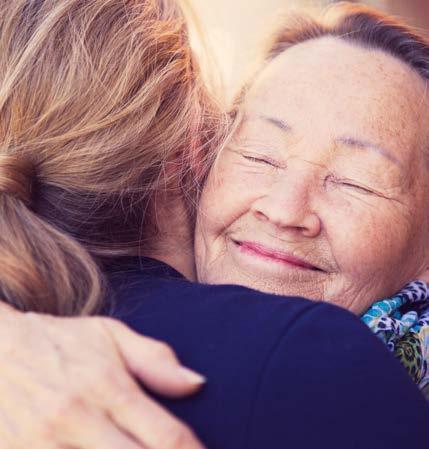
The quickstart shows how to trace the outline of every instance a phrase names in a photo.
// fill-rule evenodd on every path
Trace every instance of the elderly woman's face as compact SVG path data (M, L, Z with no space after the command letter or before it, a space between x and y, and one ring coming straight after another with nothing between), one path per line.
M196 260L199 280L208 283L234 283L277 294L297 295L334 302L357 313L364 311L374 299L392 294L425 267L428 238L428 201L427 164L423 150L427 144L429 120L425 95L425 84L411 68L383 52L364 49L333 38L323 38L298 45L286 51L267 66L248 93L244 103L244 118L231 145L222 152L208 179L201 200L196 232Z

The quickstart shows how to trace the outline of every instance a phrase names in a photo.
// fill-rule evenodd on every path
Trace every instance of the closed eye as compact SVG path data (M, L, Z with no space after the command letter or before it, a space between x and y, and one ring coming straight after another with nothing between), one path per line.
M376 193L369 189L353 183L346 181L339 181L338 183L342 185L343 186L355 189L365 194L374 194Z
M248 155L244 155L243 153L243 158L249 161L254 163L263 164L273 167L278 167L278 164L274 161L270 159L266 158L259 157Z
M372 190L368 188L358 184L350 180L346 179L337 178L337 177L333 175L329 175L326 180L334 182L336 184L344 187L353 189L361 193L368 195L373 194L371 195L376 195L377 193Z

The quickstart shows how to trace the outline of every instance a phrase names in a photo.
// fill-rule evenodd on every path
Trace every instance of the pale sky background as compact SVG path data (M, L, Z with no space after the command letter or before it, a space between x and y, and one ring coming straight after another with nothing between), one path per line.
M300 9L319 9L333 2L328 0L189 0L197 15L204 35L208 37L209 47L217 56L216 61L221 70L222 78L230 96L235 92L237 86L241 85L243 78L251 72L256 60L260 46L264 39L271 34L281 16L289 11ZM398 14L398 5L411 5L420 2L429 6L429 0L369 0L360 2L387 9L389 4L393 11ZM215 73L216 69L210 72Z

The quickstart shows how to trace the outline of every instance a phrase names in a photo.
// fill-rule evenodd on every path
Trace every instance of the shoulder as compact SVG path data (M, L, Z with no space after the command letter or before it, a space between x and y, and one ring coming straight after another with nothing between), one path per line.
M289 328L298 318L317 306L317 303L301 298L277 296L263 293L235 285L208 285L192 283L182 279L146 278L133 276L128 278L116 295L113 315L139 331L166 333L170 330L176 332L180 327L185 326L195 332L201 333L208 337L219 333L219 322L223 330L224 338L229 340L231 346L252 340L262 341L268 344L271 340L277 340L284 330Z
M400 365L386 349L355 316L339 308L324 304L303 315L285 330L266 363L255 394L249 423L248 448L279 447L279 441L287 441L291 447L315 447L324 441L325 447L388 448L418 447L428 439L425 431L429 416L429 407L421 394ZM289 424L285 417L293 417L293 426Z
M237 286L211 286L195 284L178 279L135 278L127 283L117 296L117 316L138 331L166 341L172 345L183 362L206 375L208 383L203 393L187 401L163 403L191 425L209 447L236 448L241 447L250 448L316 447L324 440L326 447L346 447L367 448L369 440L374 448L403 448L410 441L422 444L423 420L428 421L427 405L400 365L357 317L340 308L299 298L269 295Z

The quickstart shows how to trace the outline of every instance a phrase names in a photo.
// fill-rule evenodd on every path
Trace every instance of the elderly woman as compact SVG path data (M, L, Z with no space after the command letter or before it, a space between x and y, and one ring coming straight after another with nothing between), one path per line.
M429 48L423 40L395 22L360 7L341 6L332 10L320 22L307 20L283 29L275 38L268 55L267 62L240 99L239 127L232 143L219 156L211 172L201 197L195 249L199 282L232 283L283 295L295 295L332 302L357 314L363 314L373 303L375 298L388 297L424 270L429 262L429 216L426 211L429 200L428 151L429 108L426 92L429 79ZM396 312L408 296L378 305L364 319L387 339L385 330L400 336L415 324L418 335L411 335L408 351L417 351L408 368L423 388L429 381L427 370L429 314L421 316L407 314L402 322L389 319L384 312ZM415 299L427 300L427 288L422 284L415 289ZM397 348L401 356L404 348Z
M199 281L211 283L232 282L280 294L295 294L315 299L323 298L357 313L365 312L374 299L390 295L419 273L429 262L428 216L425 206L429 200L429 179L427 169L427 150L429 115L426 94L428 72L419 66L429 54L425 46L392 39L384 43L395 28L359 22L359 17L353 17L327 28L307 23L293 33L288 31L280 36L266 66L257 77L243 99L240 127L230 147L221 152L208 180L201 198L196 233L196 256ZM374 30L361 31L364 25L373 25Z
M179 200L160 188L166 180L183 190L185 176L174 177L178 156L196 156L189 162L198 170L200 134L210 138L210 117L195 128L199 105L208 104L197 82L183 32L176 19L163 20L166 4L145 3L103 2L92 2L90 9L69 1L56 4L55 14L46 14L54 4L45 1L19 7L4 5L5 19L12 18L4 29L31 36L41 23L43 31L31 38L42 64L17 64L27 77L11 77L2 89L10 89L4 120L15 144L4 156L2 198L8 213L2 216L4 229L9 233L2 246L10 251L10 261L1 279L6 300L25 310L40 310L63 314L93 311L101 290L97 288L87 295L82 281L99 288L97 269L102 269L116 297L113 313L138 331L169 340L187 361L212 379L203 395L194 402L166 403L216 448L305 446L321 441L332 447L343 447L346 440L360 448L365 441L355 431L357 424L367 429L365 436L390 448L421 442L428 408L404 372L355 316L337 307L293 297L281 298L239 287L189 284L172 267L192 277L192 260L186 251L177 253L178 241L186 247L187 221ZM28 447L28 440L42 447L116 447L143 448L201 447L189 432L176 433L178 424L137 391L135 382L125 381L114 365L125 365L130 372L153 386L161 373L145 368L134 352L122 343L126 340L136 344L135 336L105 321L63 323L66 333L59 331L58 320L17 318L12 312L1 327L5 337L27 324L25 344L12 351L11 366L2 374L2 436L10 447ZM319 156L317 152L296 152L290 157L273 154L261 158L257 149L243 155L239 148L222 152L203 194L197 232L198 271L202 281L217 282L210 274L214 252L231 272L227 282L244 283L229 258L228 250L251 257L251 275L261 280L261 273L271 282L286 277L292 294L304 294L317 299L337 298L354 271L344 261L326 226L327 210L348 201L352 211L352 198L335 197L336 177L347 163L348 151L338 163L337 143L331 148L331 129ZM219 212L223 228L211 223L207 206L214 186L221 188L225 171L216 179L225 157L233 153L239 158L231 167L242 166L254 184L275 194L269 183L283 186L283 171L298 182L289 186L299 201L304 198L304 219L287 225L266 210L267 194L258 194L262 204L247 214L246 200L230 212L226 205ZM131 244L139 223L135 214L127 215L134 227L121 222L119 202L144 213L144 207L165 206L153 221L145 220L145 231L154 229L152 246L143 247L143 254L155 258L124 257L124 246ZM69 89L83 78L80 70L51 70L56 67L42 62L56 54L57 31L83 61L92 82L85 91ZM40 433L16 432L35 405L55 414L56 425ZM44 97L32 96L40 81L69 102L59 121L54 107L40 116ZM25 273L54 278L53 289L31 307L31 279ZM285 124L281 111L261 111L259 119L280 130L279 143L301 122ZM394 410L393 421L403 426L370 428L379 413L374 409L367 413L374 401ZM138 160L147 171L139 178L135 163L117 172L118 155L126 151L152 157ZM318 180L324 168L335 173L316 185L331 193L326 199L319 190L317 198L326 206L323 216L314 203L308 179ZM46 374L32 362L31 344L40 345L40 323L55 337L42 347L38 363L50 368ZM63 256L75 256L70 265L79 268L66 283L67 301L61 301L61 281L70 274L57 261ZM65 388L77 389L80 381L87 385L83 394L50 408L52 397L62 396ZM139 181L150 179L146 191L157 191L156 201L134 203ZM358 300L399 288L399 282L383 283L359 296ZM147 48L160 51L158 38L167 46L164 59L158 56L146 67ZM346 147L368 147L349 128L343 139ZM124 62L127 75L112 83L123 69L105 70L105 62ZM37 168L36 202L26 184L33 172L26 167ZM15 53L17 39L4 39L4 45L17 59L30 52ZM399 280L405 282L422 268L421 259ZM159 439L160 420L176 429ZM7 407L9 393L13 405L19 396L18 419ZM92 356L104 368L91 377ZM19 263L33 260L35 246L44 264ZM22 110L32 127L22 120L9 120ZM207 220L207 237L201 237L202 216ZM203 382L188 371L186 376L193 378L193 390ZM27 79L21 88L13 90L15 79ZM105 81L121 89L113 97ZM76 41L75 29L85 31L85 39ZM101 102L100 117L88 107ZM178 389L171 386L157 389L175 395ZM222 241L236 249L224 247L216 254L216 245ZM79 286L80 301L74 301L72 289ZM28 375L27 366L39 369L38 376ZM15 249L24 240L26 253L19 254ZM74 64L61 53L55 61ZM91 231L105 229L104 235L83 229L82 219ZM40 226L52 240L40 239ZM139 51L130 59L123 49ZM80 337L86 342L82 349L75 344ZM324 275L333 277L331 291ZM404 407L396 409L396 394ZM55 135L47 140L45 127ZM58 88L64 74L68 83ZM305 287L297 291L300 276ZM152 26L139 28L147 19ZM119 35L124 47L115 45ZM38 73L45 69L53 78ZM32 108L23 108L29 98ZM22 356L22 346L31 349ZM258 288L274 291L259 283ZM175 358L167 351L169 363ZM138 416L145 417L140 428ZM189 127L180 127L183 118ZM300 139L291 142L296 149ZM130 42L125 38L132 29Z

